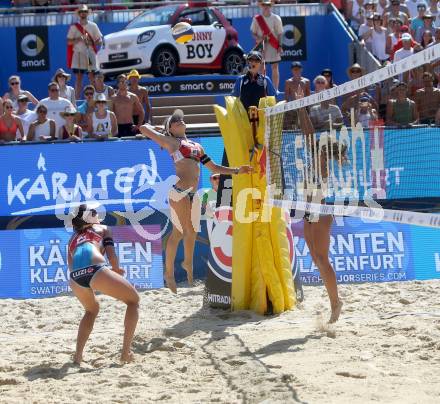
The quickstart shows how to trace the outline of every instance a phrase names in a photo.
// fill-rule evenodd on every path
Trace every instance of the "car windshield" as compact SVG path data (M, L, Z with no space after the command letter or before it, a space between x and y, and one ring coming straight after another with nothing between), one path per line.
M145 12L137 17L126 26L125 29L129 29L147 27L162 25L168 24L170 18L176 11L178 6L166 6L153 9Z

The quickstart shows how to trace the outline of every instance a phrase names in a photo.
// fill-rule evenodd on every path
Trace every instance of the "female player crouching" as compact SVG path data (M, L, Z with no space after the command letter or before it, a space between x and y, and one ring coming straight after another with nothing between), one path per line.
M99 223L99 219L95 209L88 209L87 205L81 204L77 213L72 220L74 231L68 245L68 262L70 271L70 285L74 294L78 298L85 309L85 313L80 323L77 337L76 352L73 361L80 364L83 358L83 350L93 328L94 323L99 311L99 305L94 292L95 290L124 302L127 306L124 324L125 328L121 358L121 362L129 362L133 360L131 349L132 340L138 319L139 296L135 289L123 276L124 270L119 267L119 262L115 252L111 231L108 227ZM106 262L104 254L107 254L111 267L111 269Z

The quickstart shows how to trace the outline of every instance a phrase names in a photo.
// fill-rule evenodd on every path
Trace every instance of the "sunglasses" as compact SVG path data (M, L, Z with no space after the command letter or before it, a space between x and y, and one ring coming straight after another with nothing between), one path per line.
M327 83L324 81L316 81L315 84L321 84L325 85Z
M219 181L220 177L218 176L214 176L216 177L211 177L211 179L215 181Z
M354 69L349 72L353 73L361 73L361 70L355 69Z
M76 116L76 113L64 113L64 116L67 117L72 117Z
M85 94L85 96L92 96L95 94L91 92L87 92L83 94Z
M20 99L22 100L18 100L18 102L24 103L28 103L30 101L27 99Z
M15 86L15 85L19 85L21 83L17 82L11 82L10 85Z
M42 110L38 110L37 113L42 114L47 114L47 110L40 109Z
M108 102L104 101L95 101L96 104L105 104Z
M55 88L51 88L50 91L51 92L59 92L59 89Z
M5 106L5 109L9 110L14 108L12 107L14 106Z

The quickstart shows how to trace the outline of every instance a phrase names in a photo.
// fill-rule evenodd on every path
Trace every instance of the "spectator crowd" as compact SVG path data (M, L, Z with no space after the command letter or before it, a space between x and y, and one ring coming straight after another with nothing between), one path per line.
M75 76L75 86L70 85L71 75L62 68L56 70L48 86L47 97L39 99L21 86L20 76L12 75L8 81L8 90L0 99L0 142L61 140L78 141L85 138L102 139L133 136L139 133L139 126L146 122L151 122L152 113L147 89L139 85L140 75L136 70L117 76L115 89L104 83L104 74L97 69L95 54L101 42L102 35L97 25L88 19L90 11L86 4L77 8L78 22L70 26L67 36L68 66ZM310 118L316 130L327 130L330 126L337 128L344 124L349 126L358 122L368 128L372 122L395 126L409 126L417 124L440 124L440 60L409 71L397 78L391 78L368 88L352 92L339 100L330 100L310 108ZM355 0L344 4L347 18L363 42L382 63L387 64L401 60L421 50L440 43L440 28L434 26L438 23L437 0L432 0L429 5L419 0L389 0ZM261 0L261 14L253 19L250 29L257 46L267 40L262 53L256 52L256 57L247 60L249 64L255 63L257 72L263 58L270 63L275 93L279 86L278 65L281 59L282 25L280 17L271 12L271 0ZM297 61L291 63L291 77L283 84L286 101L294 100L300 86L304 96L336 86L331 69L326 68L312 80L303 69L301 62ZM355 63L347 69L347 81L358 78L366 73L360 65ZM83 88L83 80L87 75L89 83ZM254 81L251 74L248 86L252 87ZM239 79L241 83L248 83L245 79Z

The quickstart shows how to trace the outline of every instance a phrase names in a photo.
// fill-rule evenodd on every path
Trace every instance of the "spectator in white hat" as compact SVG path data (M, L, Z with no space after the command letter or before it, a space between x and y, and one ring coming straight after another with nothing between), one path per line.
M87 116L87 126L89 134L89 137L94 138L98 140L104 140L117 135L118 128L117 125L117 120L115 114L111 111L107 109L107 102L106 96L102 93L95 95L95 102L96 110Z
M60 90L59 96L68 100L74 105L76 105L76 99L75 92L74 88L65 84L71 79L71 75L67 73L60 67L55 73L51 81L58 83Z
M80 126L74 123L77 116L78 112L75 107L71 106L67 106L64 111L59 114L65 121L64 125L59 129L58 134L58 140L82 141L82 130Z

